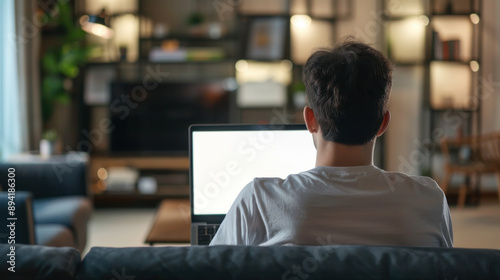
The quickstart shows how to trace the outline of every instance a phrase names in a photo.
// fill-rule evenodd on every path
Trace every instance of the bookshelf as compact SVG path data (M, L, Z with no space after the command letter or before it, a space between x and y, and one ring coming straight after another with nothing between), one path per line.
M480 19L482 0L471 0L469 1L432 1L429 5L429 13L430 23L427 32L427 55L428 60L426 64L428 71L426 86L427 100L430 110L430 131L434 144L444 138L458 138L469 135L479 135L481 131L481 87L480 83L481 71L480 67L482 38L481 33L482 23ZM429 155L428 163L430 174L437 179L442 178L441 170L443 159L438 147L432 146Z
M415 138L413 152L407 158L417 174L429 175L438 181L441 177L442 157L439 151L439 142L444 137L449 138L480 134L481 87L480 83L481 71L481 10L482 0L416 0L412 1L384 0L382 4L386 25L384 34L387 54L396 67L395 76L409 83L421 84L418 91L406 92L407 96L414 104L408 107L414 114L409 114L419 120L411 122L421 128L411 136ZM399 91L405 91L404 87L396 84L393 92L397 99Z

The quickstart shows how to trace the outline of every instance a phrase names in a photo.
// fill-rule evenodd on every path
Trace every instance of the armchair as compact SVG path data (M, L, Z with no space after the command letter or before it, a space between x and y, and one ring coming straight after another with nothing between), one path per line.
M16 243L34 244L59 247L66 246L73 247L81 251L85 248L87 236L87 224L90 218L92 207L91 201L88 197L87 184L87 166L85 160L70 158L63 156L54 156L49 159L43 160L38 159L34 160L15 160L0 163L0 189L3 185L0 195L0 207L6 211L0 211L0 219L6 221L7 210L8 195L6 186L9 168L15 168L15 197L17 221L25 221L28 225L16 229ZM5 236L9 235L8 228L0 226L0 243L6 243Z

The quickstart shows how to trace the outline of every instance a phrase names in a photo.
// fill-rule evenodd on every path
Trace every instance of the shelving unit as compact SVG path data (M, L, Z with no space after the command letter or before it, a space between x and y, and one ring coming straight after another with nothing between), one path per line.
M482 40L481 35L481 0L470 0L467 7L461 7L467 10L455 10L453 2L448 2L447 6L444 11L435 5L431 5L429 14L430 22L430 28L428 28L427 38L431 38L431 49L427 48L428 66L429 72L428 76L427 89L429 93L428 100L430 107L430 130L432 134L458 138L469 135L479 135L481 131L481 86L478 81L481 74L480 64ZM433 149L430 154L429 167L432 176L436 178L442 177L439 170L442 165L442 157L438 149ZM442 56L438 47L442 45ZM436 31L441 42L436 39Z
M387 52L391 60L395 63L397 71L419 73L408 78L423 85L421 92L412 93L421 96L416 108L422 113L415 115L419 120L420 131L417 138L420 145L418 159L413 164L421 167L420 174L429 175L439 181L442 157L439 152L439 142L444 137L456 137L480 134L481 87L479 79L481 72L480 62L481 54L481 0L452 1L442 0L401 1L393 0L384 0L382 7L386 12L385 19L388 27L385 34L388 43ZM397 6L400 14L390 13ZM398 25L399 30L391 29L394 25ZM413 6L405 9L404 5Z
M293 103L293 93L296 84L302 81L302 66L308 54L309 47L320 42L320 46L332 46L335 40L335 25L337 18L337 1L333 0L322 1L302 0L291 1L285 0L267 1L265 6L253 1L241 1L221 14L211 1L193 1L188 4L183 1L136 1L136 8L130 7L115 14L109 10L110 15L121 16L132 13L139 23L137 39L137 54L132 55L136 60L118 60L115 49L115 60L103 62L96 61L88 64L86 70L98 67L114 69L115 73L114 79L128 81L141 81L147 73L147 67L156 67L164 73L170 73L163 82L195 82L227 78L241 82L264 82L277 77L277 83L284 83L285 102L279 106L269 105L238 106L236 97L232 97L231 122L251 123L262 122L302 122L302 115ZM151 195L145 195L138 192L123 194L106 191L97 175L97 169L102 168L107 169L118 166L130 167L146 172L158 171L188 173L188 161L186 157L132 155L125 157L108 154L109 145L106 138L100 148L96 147L95 153L91 157L90 179L95 200L98 205L130 204L150 204L167 197L188 195L188 186L181 186L179 194L168 191L161 192ZM284 18L286 23L283 53L278 59L253 59L247 54L253 21L260 18ZM220 57L201 59L183 59L167 61L151 61L149 56L151 48L163 46L170 47L220 49L224 55ZM211 36L206 32L192 32L191 27L186 26L185 17L194 12L206 13L205 23L218 25L224 31L219 36ZM86 119L94 120L109 117L107 104L85 106L88 115ZM290 21L294 14L308 14L310 19L309 27L294 27ZM256 67L250 76L238 70L237 61L243 61L250 67ZM171 31L159 35L154 32L155 25L162 25ZM85 14L85 4L78 3L77 14ZM83 126L89 131L93 129L91 121ZM278 73L280 68L288 68L287 73ZM262 92L269 97L270 92ZM262 78L252 80L256 76ZM82 96L81 104L85 104ZM166 12L159 13L160 9ZM326 7L322 9L319 5Z

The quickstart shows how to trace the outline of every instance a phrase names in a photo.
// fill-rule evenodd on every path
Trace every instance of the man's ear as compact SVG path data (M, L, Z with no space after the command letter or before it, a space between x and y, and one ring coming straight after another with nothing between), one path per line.
M391 114L389 110L387 110L385 114L382 122L380 126L376 136L378 137L382 136L387 129L391 119Z
M309 132L311 133L315 133L318 132L318 124L316 120L316 118L313 111L309 106L305 106L303 113L305 123Z

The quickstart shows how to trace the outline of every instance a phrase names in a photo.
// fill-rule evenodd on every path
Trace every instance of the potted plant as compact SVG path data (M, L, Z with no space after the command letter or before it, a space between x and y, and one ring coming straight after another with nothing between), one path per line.
M205 20L203 15L199 12L196 11L191 13L187 19L187 23L189 28L189 33L193 36L202 36L204 33L204 28L203 24L204 20Z
M57 34L57 42L50 45L42 56L41 62L42 70L41 104L44 129L47 130L44 135L56 136L57 135L49 125L48 123L53 116L55 110L56 104L68 104L71 99L71 95L73 79L78 76L80 67L86 63L90 55L92 48L85 44L85 33L81 28L78 23L73 20L71 9L68 3L63 1L59 1L52 12L47 15L50 25L55 27Z
M42 138L40 141L40 155L43 157L49 157L53 154L54 154L56 139L57 141L57 134L55 130L48 130L43 133Z

